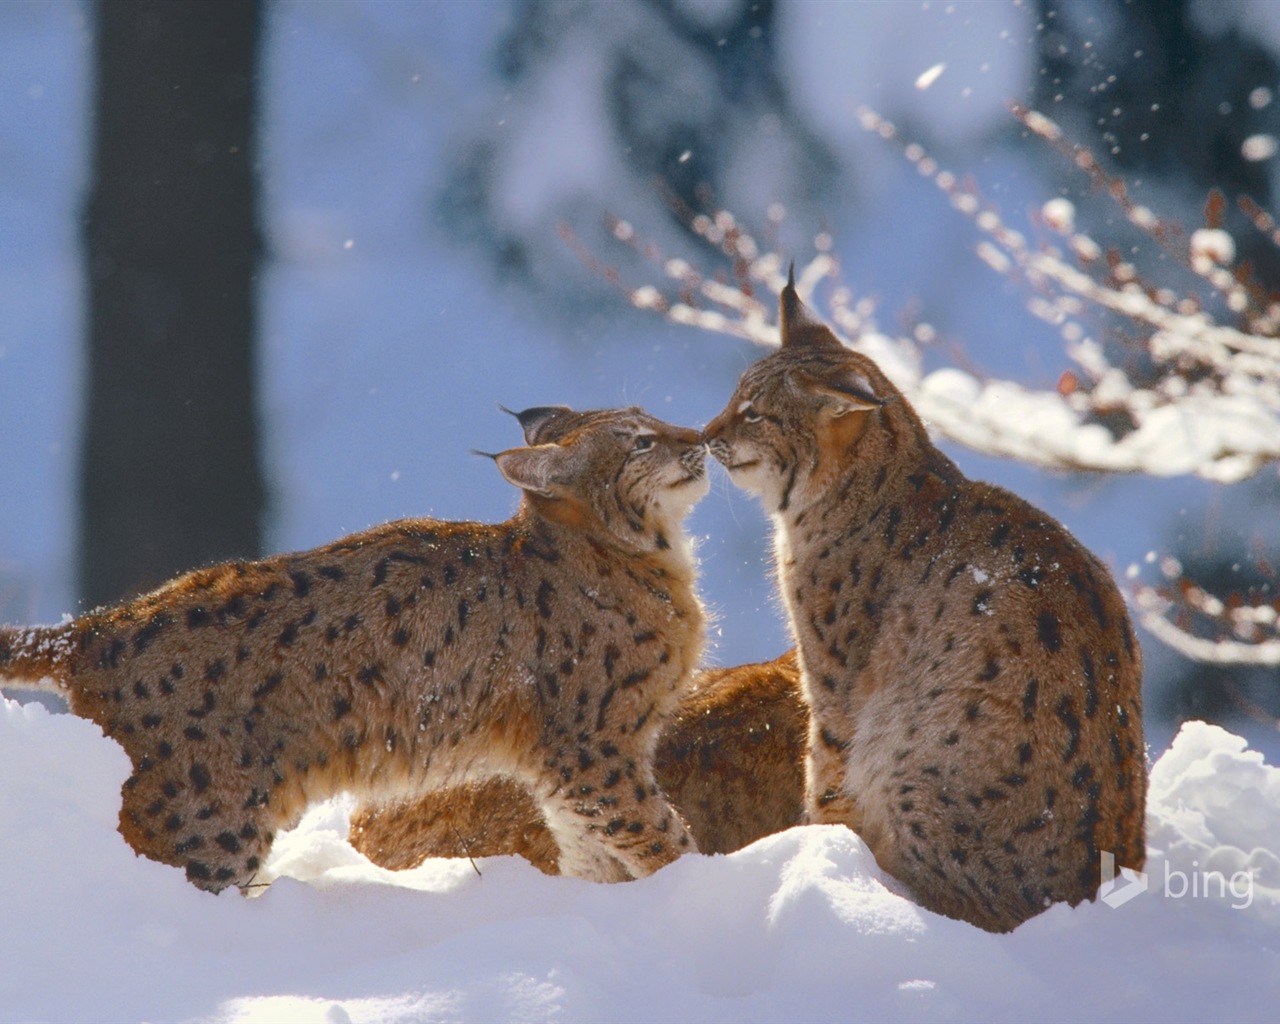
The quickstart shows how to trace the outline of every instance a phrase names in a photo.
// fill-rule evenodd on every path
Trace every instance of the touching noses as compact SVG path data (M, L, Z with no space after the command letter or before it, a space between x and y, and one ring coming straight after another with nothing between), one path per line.
M710 449L711 445L718 439L720 433L724 430L728 423L727 410L717 416L706 425L701 434L701 442Z
M675 438L676 442L682 445L695 446L701 446L704 442L703 436L697 431L690 428L675 428Z

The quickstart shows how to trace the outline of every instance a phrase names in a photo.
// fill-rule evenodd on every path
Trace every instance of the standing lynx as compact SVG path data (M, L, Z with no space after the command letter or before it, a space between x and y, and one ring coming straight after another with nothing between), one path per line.
M845 823L860 833L884 869L911 886L925 907L998 931L1010 929L1057 901L1076 903L1095 896L1103 850L1135 869L1144 863L1145 756L1140 715L1141 660L1125 607L1105 567L1052 519L1005 490L968 479L931 443L916 413L872 361L846 348L804 308L790 282L781 296L782 348L745 371L730 402L703 435L736 484L758 494L774 520L777 573L800 657L802 687L811 711L805 794L810 821Z
M392 523L305 553L200 569L138 599L54 627L0 628L0 678L55 687L67 694L73 712L96 722L126 749L134 770L122 790L121 833L137 851L182 868L196 885L215 890L252 881L279 830L293 825L308 804L345 790L371 801L507 775L526 787L546 819L564 873L600 881L646 875L692 847L686 828L654 781L652 758L660 727L680 698L702 653L703 617L681 519L706 490L702 446L695 432L673 427L637 410L577 413L554 407L518 414L527 433L538 428L539 443L494 456L501 473L525 492L515 518L498 525L411 520Z

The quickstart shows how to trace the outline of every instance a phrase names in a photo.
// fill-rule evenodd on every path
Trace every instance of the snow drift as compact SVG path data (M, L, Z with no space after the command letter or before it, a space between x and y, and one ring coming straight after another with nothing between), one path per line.
M1108 902L1052 909L1006 936L993 935L919 909L880 871L857 836L835 825L791 829L727 857L689 856L639 882L609 886L544 876L519 859L439 860L399 874L375 868L345 842L347 806L340 800L315 808L296 830L278 840L269 868L277 880L254 899L233 891L215 897L194 888L175 869L135 856L116 831L120 785L129 772L126 757L92 723L5 700L0 715L0 836L0 896L6 942L0 977L0 1020L79 1019L368 1021L597 1020L1113 1020L1272 1019L1280 990L1280 774L1240 739L1212 725L1187 723L1152 770L1146 887L1120 878Z

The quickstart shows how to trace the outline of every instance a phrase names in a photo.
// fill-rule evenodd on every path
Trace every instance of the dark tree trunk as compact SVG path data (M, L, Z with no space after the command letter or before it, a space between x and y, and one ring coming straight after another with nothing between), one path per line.
M80 593L90 605L113 600L209 561L258 555L264 489L259 458L255 381L256 273L260 250L255 172L258 53L261 13L257 0L105 0L96 7L96 98L92 182L85 232L89 292L87 390L80 482Z

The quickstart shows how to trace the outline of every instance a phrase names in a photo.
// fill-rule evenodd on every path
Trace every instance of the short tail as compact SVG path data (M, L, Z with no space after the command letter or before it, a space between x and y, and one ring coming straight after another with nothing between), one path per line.
M17 688L65 690L70 684L70 662L74 641L70 624L58 626L39 626L23 627L0 625L0 686L12 686Z

